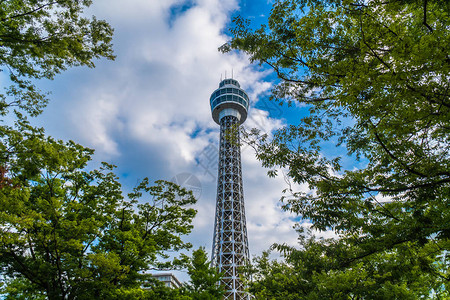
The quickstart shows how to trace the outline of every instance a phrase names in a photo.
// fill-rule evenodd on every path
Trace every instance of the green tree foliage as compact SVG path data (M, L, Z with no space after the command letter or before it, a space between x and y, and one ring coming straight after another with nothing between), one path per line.
M94 17L88 18L83 15L83 10L92 4L92 0L9 0L0 2L0 71L7 73L11 81L11 85L0 92L0 112L3 116L10 107L21 109L32 115L36 115L40 113L47 102L46 96L34 85L30 79L52 78L58 73L72 66L94 66L93 59L103 57L113 59L111 40L113 31L109 24Z
M309 184L310 192L299 192L289 189L282 199L284 208L312 221L313 227L319 230L334 230L342 240L329 244L326 249L336 247L336 253L315 257L317 263L328 258L338 262L318 271L317 276L354 276L363 281L348 280L347 287L355 288L374 280L379 286L372 294L360 294L364 298L379 298L383 290L396 280L378 281L378 276L389 278L382 271L394 266L407 272L401 276L396 272L390 273L414 293L413 282L425 281L430 276L448 290L450 275L445 255L450 249L450 159L450 103L449 99L450 81L450 30L449 5L448 1L432 0L355 1L351 0L277 0L274 5L267 24L256 30L251 29L248 21L236 17L233 40L221 50L239 49L249 54L252 61L268 65L276 72L281 82L273 89L272 99L291 104L296 102L310 110L309 114L299 120L299 124L288 126L280 130L270 139L256 131L249 132L247 137L256 150L257 156L273 175L278 167L287 168L292 182ZM321 149L332 144L345 147L350 156L366 164L360 169L343 170L340 157L327 156ZM288 261L305 258L295 249L285 250ZM298 281L311 280L309 273L295 273ZM336 292L331 281L323 277L330 289ZM311 248L303 248L304 254L313 253ZM310 271L316 269L305 261ZM326 244L317 241L317 248ZM356 269L361 270L362 274L354 274ZM417 273L424 275L419 281Z
M145 274L150 268L159 267L159 258L166 257L164 252L190 248L190 244L183 242L181 236L189 233L192 228L191 222L196 213L190 206L196 202L192 193L170 182L158 181L151 187L146 179L128 195L128 200L123 197L120 184L110 165L106 164L99 170L88 171L84 169L92 154L91 150L71 142L65 143L45 137L42 131L38 131L25 123L20 123L20 129L2 136L3 145L10 145L1 153L9 153L9 158L2 157L1 165L8 165L8 170L2 174L0 196L0 256L1 276L6 279L6 292L26 295L31 291L36 295L44 295L49 299L125 299L123 295L142 292L141 285L149 276Z
M161 282L156 281L151 283L150 288L144 291L140 290L143 296L139 297L130 298L128 299L133 299L164 300L191 300L192 298L184 293L182 289L176 289L164 286ZM122 299L124 298L119 298Z
M170 182L158 181L152 187L146 178L127 197L123 196L120 185L111 165L105 163L99 170L88 170L86 166L93 154L92 150L70 141L65 143L45 136L43 128L34 128L27 120L26 115L35 116L41 113L47 102L46 96L33 84L39 79L53 79L55 75L73 66L94 67L94 59L103 57L113 59L111 39L113 30L107 22L84 16L83 10L92 4L92 0L9 0L0 2L0 71L10 79L10 86L0 93L0 115L5 116L13 109L15 124L1 123L0 130L0 292L5 299L180 299L180 291L168 289L150 277L149 269L172 264L160 261L168 259L167 252L191 248L180 238L192 230L191 222L196 212L191 206L196 202L191 193ZM142 288L146 283L150 283L151 289Z
M450 295L445 287L445 281L426 271L427 265L441 263L432 261L428 254L434 247L422 247L410 242L402 244L389 251L382 251L363 257L355 258L359 250L357 246L345 238L337 239L318 239L313 236L308 237L301 235L300 240L301 249L283 245L274 245L274 249L282 252L285 259L280 262L269 259L269 252L265 252L261 257L255 258L250 270L253 275L254 282L250 282L250 293L255 295L256 299L382 299L447 299ZM441 272L446 271L441 264Z
M190 283L185 286L185 294L194 300L221 300L225 291L223 285L219 285L222 275L218 272L216 268L212 267L207 257L207 254L203 248L199 248L193 252L192 257L187 267L190 278Z

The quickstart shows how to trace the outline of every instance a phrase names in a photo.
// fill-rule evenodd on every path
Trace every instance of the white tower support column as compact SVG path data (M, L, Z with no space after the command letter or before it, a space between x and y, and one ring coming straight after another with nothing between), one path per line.
M220 145L217 192L213 245L212 262L224 275L221 284L225 285L226 293L224 299L250 299L244 291L245 287L240 277L240 268L246 265L249 261L249 255L244 203L243 186L241 166L241 158L239 142L239 125L246 120L249 99L245 92L241 89L238 82L233 79L225 79L220 83L219 88L212 95L210 100L214 120L220 125Z

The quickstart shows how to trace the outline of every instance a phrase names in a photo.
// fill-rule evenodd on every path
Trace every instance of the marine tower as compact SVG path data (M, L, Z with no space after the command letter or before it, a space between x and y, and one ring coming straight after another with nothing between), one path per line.
M244 292L244 285L239 276L239 268L245 265L249 260L249 254L244 202L240 147L239 142L239 126L246 120L249 102L248 96L240 86L237 80L231 79L225 79L220 82L218 89L213 92L210 98L210 102L213 120L220 125L220 143L215 220L212 257L212 263L219 271L224 273L221 283L226 288L225 299L237 300L242 299L249 299L248 294Z

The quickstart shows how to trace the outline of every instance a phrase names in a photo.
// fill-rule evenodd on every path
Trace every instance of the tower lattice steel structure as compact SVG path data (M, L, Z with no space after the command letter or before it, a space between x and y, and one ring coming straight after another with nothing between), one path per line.
M242 181L241 160L239 141L239 126L246 120L249 101L247 94L240 87L238 81L231 79L226 79L220 82L219 87L211 96L210 101L213 119L220 127L220 145L216 208L213 244L212 263L224 274L221 284L225 285L226 291L224 299L250 299L244 291L244 285L239 276L239 268L245 265L249 260L249 255Z

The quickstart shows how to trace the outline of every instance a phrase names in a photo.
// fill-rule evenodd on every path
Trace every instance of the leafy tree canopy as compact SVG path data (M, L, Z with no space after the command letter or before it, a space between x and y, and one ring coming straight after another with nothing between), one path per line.
M38 115L47 102L45 94L38 90L31 80L45 78L52 79L54 75L72 66L94 66L93 59L103 57L114 59L111 42L113 30L107 22L84 16L82 11L92 4L92 0L9 0L0 2L0 71L6 73L12 83L0 93L0 114L4 115L12 107L21 109L32 115Z
M187 267L188 273L190 277L190 283L187 284L184 289L184 294L189 295L194 300L219 300L223 297L225 290L223 285L218 285L223 275L218 272L216 268L212 267L210 261L208 261L207 254L203 248L199 248L193 252L192 257Z
M404 282L409 289L409 282L418 277L406 265L411 264L423 274L448 287L450 276L448 269L436 262L450 249L450 190L450 100L450 56L449 5L447 1L431 0L356 1L352 0L277 0L274 5L267 24L256 30L251 29L247 20L236 18L232 41L222 47L221 51L242 50L249 54L252 61L271 66L280 80L273 90L272 98L281 103L306 105L310 115L300 119L298 125L290 125L278 131L271 139L255 130L247 134L248 141L255 147L257 156L273 175L278 167L287 168L292 182L309 184L310 192L300 192L289 189L282 199L284 208L312 221L313 227L319 230L333 229L341 238L337 245L347 245L332 256L339 256L339 264L334 264L332 269L322 269L329 277L334 272L345 272L344 276L351 276L355 268L362 270L376 269L363 279L367 282L383 270L380 261L401 264L411 276ZM325 156L322 146L333 143L347 147L348 155L367 163L362 169L343 170L340 157ZM295 249L284 252L291 259L302 257ZM297 280L311 280L301 273L297 273ZM349 281L350 286L355 287L358 283ZM305 256L312 250L305 248ZM380 286L379 294L387 283Z
M121 187L110 165L106 164L99 170L88 171L84 169L93 151L72 142L65 143L45 137L43 133L23 122L19 124L19 130L9 132L1 136L3 144L9 146L1 151L8 154L1 157L0 165L9 167L2 171L0 195L0 256L1 276L5 279L4 293L10 295L40 295L52 299L125 299L122 295L142 293L141 285L149 276L147 270L160 267L159 259L166 256L165 252L189 248L190 244L183 242L181 236L188 234L192 228L191 222L197 211L190 207L195 201L192 193L170 182L158 181L152 187L146 178L125 199L122 194Z
M168 258L167 251L177 251L192 247L181 238L192 230L192 220L197 212L191 207L195 202L192 193L170 182L158 181L152 186L146 178L127 197L123 195L117 176L113 172L114 166L104 163L100 170L88 170L86 166L94 151L70 141L65 142L47 137L42 128L35 128L27 120L26 115L35 116L41 113L47 102L46 96L33 84L40 78L52 79L57 74L73 66L94 67L94 59L103 57L113 59L111 39L113 30L107 22L84 16L83 10L92 4L92 0L11 0L0 2L0 71L10 79L10 85L0 92L0 115L5 116L14 108L15 124L3 123L0 127L0 279L0 298L9 299L188 299L177 290L170 290L150 277L149 269L181 264L187 259L160 262ZM146 283L150 283L151 289L143 288Z
M357 245L345 238L337 239L320 239L302 232L299 239L301 248L297 249L290 246L277 244L272 247L284 255L284 261L274 261L269 258L270 252L264 252L261 257L256 257L250 269L254 281L249 283L250 293L258 299L386 299L447 299L450 295L448 291L448 284L445 280L433 273L437 270L443 273L447 272L448 264L443 260L434 260L433 256L430 257L429 252L434 251L434 245L429 244L424 247L411 242L406 242L388 251L380 251L363 257L359 257L360 251ZM429 265L433 265L434 271L430 272Z

